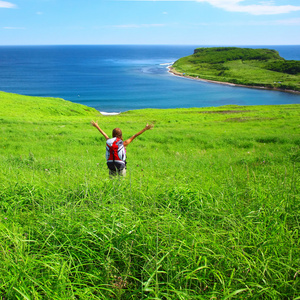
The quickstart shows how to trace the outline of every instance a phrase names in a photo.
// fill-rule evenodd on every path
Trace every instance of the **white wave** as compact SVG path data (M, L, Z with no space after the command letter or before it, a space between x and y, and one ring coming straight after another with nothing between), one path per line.
M100 111L101 114L104 115L108 116L111 115L118 115L121 113L119 112L104 112Z

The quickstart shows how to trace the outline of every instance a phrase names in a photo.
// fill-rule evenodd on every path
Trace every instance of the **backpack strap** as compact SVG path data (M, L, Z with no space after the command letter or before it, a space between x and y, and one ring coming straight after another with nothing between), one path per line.
M114 142L111 148L112 150L113 159L113 163L115 163L115 155L117 155L117 153L114 146L116 146L116 144L118 140L118 137Z

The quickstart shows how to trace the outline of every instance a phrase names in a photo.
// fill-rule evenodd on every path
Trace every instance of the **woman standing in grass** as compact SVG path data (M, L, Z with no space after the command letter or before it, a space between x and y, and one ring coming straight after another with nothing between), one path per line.
M109 175L113 176L117 175L126 176L126 147L138 136L147 130L151 129L155 126L152 124L147 124L142 130L135 134L131 137L123 142L123 138L121 129L117 128L113 129L112 134L113 137L110 139L106 133L102 130L96 122L92 121L91 125L98 129L99 132L105 137L106 141L106 154L107 164L109 171Z

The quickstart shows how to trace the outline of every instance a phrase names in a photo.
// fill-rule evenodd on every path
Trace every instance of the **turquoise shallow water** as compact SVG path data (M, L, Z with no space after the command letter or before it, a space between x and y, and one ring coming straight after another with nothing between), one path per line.
M59 97L70 101L87 105L106 112L117 112L145 108L165 108L218 106L230 104L247 105L289 104L300 103L300 95L272 91L268 91L228 86L191 80L177 77L167 72L167 65L184 56L192 54L194 49L202 45L186 46L150 46L101 45L97 46L0 46L0 90L27 95L54 97ZM250 46L254 48L263 48L276 49L283 58L300 60L300 46Z

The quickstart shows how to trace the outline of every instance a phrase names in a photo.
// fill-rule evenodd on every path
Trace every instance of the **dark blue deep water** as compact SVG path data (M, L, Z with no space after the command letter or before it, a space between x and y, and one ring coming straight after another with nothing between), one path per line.
M300 103L300 95L281 92L235 87L203 82L176 77L167 72L166 64L171 63L183 56L191 55L194 49L202 45L186 46L166 46L108 45L93 46L0 46L0 90L20 94L38 96L57 97L90 106L104 112L118 112L136 109L149 108L166 108L218 106L230 104L249 105L289 104ZM300 60L300 46L250 46L254 48L266 48L278 50L281 56L287 59Z

